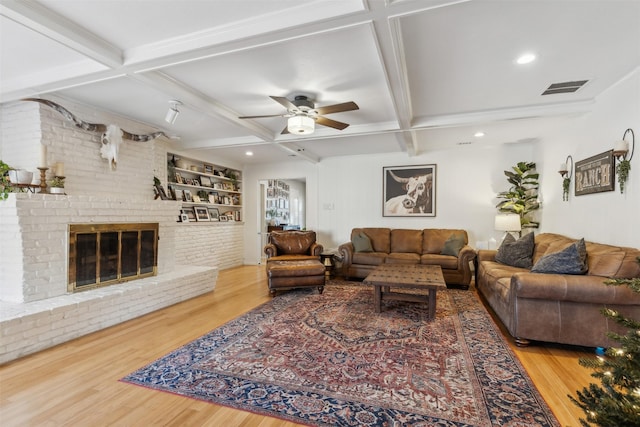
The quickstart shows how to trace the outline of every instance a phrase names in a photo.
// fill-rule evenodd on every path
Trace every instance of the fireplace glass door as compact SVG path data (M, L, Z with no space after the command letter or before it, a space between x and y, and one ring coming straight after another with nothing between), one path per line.
M157 274L157 257L158 223L139 223L137 224L76 224L70 225L69 241L69 291L72 292L104 286L138 278L150 276Z

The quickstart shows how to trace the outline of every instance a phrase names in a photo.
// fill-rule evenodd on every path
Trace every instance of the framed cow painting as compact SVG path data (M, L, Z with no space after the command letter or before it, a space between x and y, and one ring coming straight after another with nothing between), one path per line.
M383 216L389 217L396 216L436 217L436 164L422 165L383 167Z

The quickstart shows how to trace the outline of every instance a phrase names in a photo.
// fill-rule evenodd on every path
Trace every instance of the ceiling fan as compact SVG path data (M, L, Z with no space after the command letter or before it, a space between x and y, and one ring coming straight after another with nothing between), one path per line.
M293 102L285 97L269 96L275 101L279 103L287 109L286 113L271 115L245 116L239 117L239 119L251 119L275 117L288 117L288 124L280 134L310 134L314 132L316 124L342 130L349 126L349 124L337 121L325 117L322 115L355 110L359 109L357 104L353 102L348 102L321 107L316 108L313 102L306 95L295 95Z

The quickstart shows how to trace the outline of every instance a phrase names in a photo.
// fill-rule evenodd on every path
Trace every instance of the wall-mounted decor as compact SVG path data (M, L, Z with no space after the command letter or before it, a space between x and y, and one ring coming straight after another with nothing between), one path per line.
M633 155L635 144L635 138L633 130L630 128L624 132L622 140L616 142L614 146L613 155L618 161L616 168L616 172L618 176L618 181L621 194L624 192L624 187L627 180L630 169L630 161ZM631 147L629 147L629 143L627 139L627 135L630 135L631 141Z
M423 165L383 167L383 216L414 216L423 217L427 216L436 217L436 164Z
M605 152L580 161L576 162L575 167L575 190L574 192L576 196L600 192L614 191L614 160L613 151L610 150Z
M565 163L561 164L560 168L558 172L559 172L563 179L563 201L567 201L569 197L569 193L571 180L573 172L573 159L571 155L566 157Z

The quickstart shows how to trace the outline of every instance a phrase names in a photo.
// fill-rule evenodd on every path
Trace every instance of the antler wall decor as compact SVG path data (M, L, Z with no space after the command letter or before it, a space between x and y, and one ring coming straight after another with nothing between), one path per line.
M164 132L160 131L142 135L131 133L121 129L116 125L110 125L90 123L82 120L78 118L67 109L56 103L45 99L33 98L24 98L23 101L29 101L38 102L48 106L58 112L68 121L73 122L75 126L87 131L94 132L101 132L101 142L102 146L100 152L102 157L108 160L112 170L116 170L119 147L123 139L127 139L136 142L146 142L157 138L161 136L168 137Z

